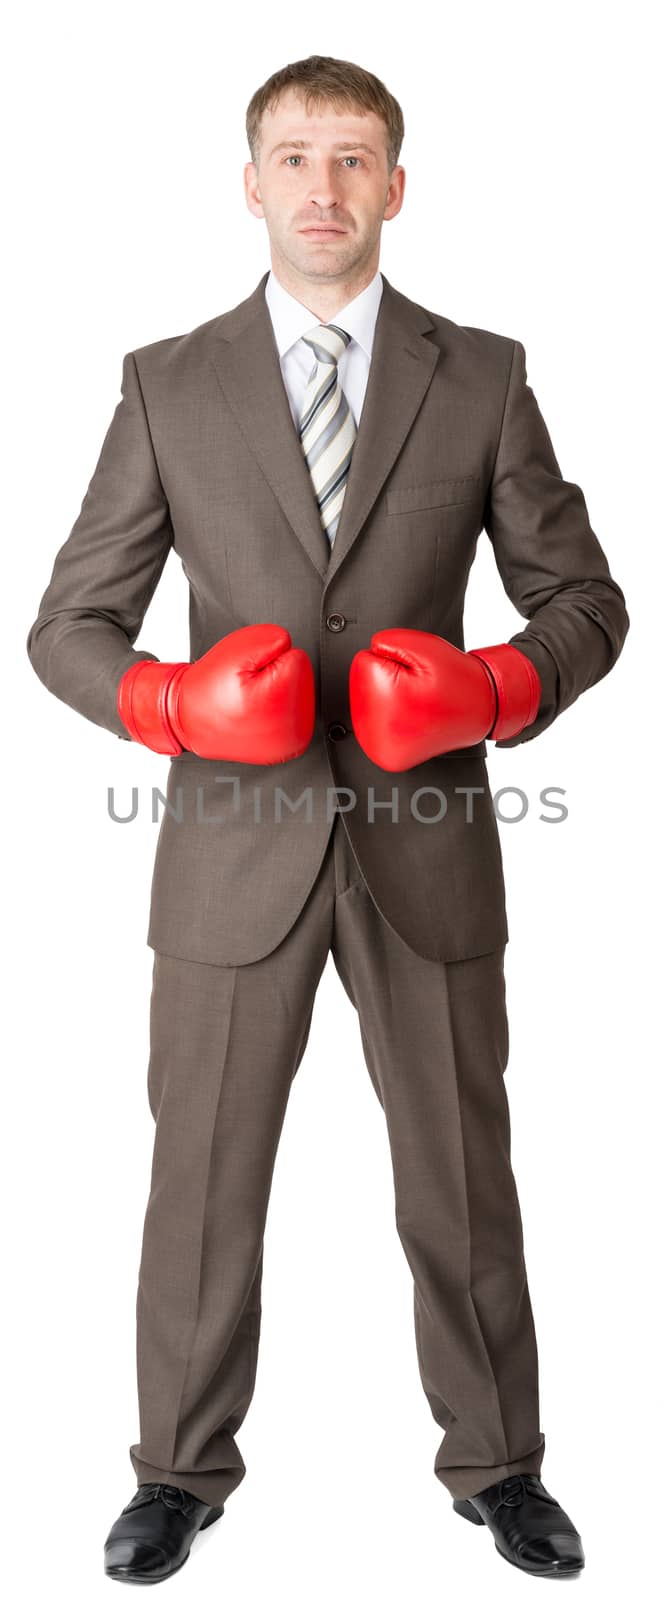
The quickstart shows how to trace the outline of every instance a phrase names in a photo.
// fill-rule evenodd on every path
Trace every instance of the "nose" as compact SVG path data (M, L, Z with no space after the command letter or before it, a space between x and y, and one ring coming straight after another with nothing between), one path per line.
M339 181L334 167L326 162L313 165L311 173L311 180L307 197L310 202L318 205L324 212L338 203ZM334 221L333 217L328 217L317 220L325 220Z

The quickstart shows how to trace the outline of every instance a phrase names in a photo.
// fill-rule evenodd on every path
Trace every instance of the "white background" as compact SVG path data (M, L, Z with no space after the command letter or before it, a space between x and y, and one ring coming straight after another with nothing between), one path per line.
M658 240L664 152L656 7L583 3L331 8L321 24L314 9L134 3L31 5L11 27L5 85L6 283L3 304L6 602L4 921L11 975L5 1001L4 1142L3 1573L15 1592L103 1594L102 1540L136 1486L127 1450L138 1437L134 1358L136 1278L154 1132L145 1089L152 954L145 942L156 830L144 799L166 780L166 759L120 741L47 694L29 666L24 644L58 550L75 520L119 395L122 353L196 325L243 300L269 265L266 229L244 206L245 110L253 91L278 67L314 52L349 58L380 75L404 108L406 193L401 215L384 226L380 266L394 286L436 313L519 338L564 477L578 481L632 621L619 665L536 741L488 756L493 789L517 784L530 800L522 823L500 823L510 926L506 965L511 1048L507 1080L529 1281L539 1343L544 1480L582 1531L590 1596L650 1583L661 1562L664 1357L657 1299L663 1263L664 1063L663 711L665 347L664 262ZM496 1556L490 1534L457 1519L432 1467L441 1437L419 1383L412 1317L412 1281L394 1223L392 1177L384 1120L365 1068L355 1016L329 957L279 1147L267 1227L257 1390L238 1439L248 1471L222 1520L195 1542L180 1592L327 1600L340 1596L516 1593L525 1580ZM482 534L467 596L466 646L498 642L520 626ZM137 644L168 660L188 659L186 579L173 553ZM137 783L145 804L135 824L113 825L105 808L109 784L122 807ZM541 820L540 789L564 787L569 818L554 826Z

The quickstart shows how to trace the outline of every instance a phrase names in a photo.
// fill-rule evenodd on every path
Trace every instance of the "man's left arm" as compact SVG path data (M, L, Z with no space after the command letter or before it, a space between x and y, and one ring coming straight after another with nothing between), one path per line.
M612 577L603 549L591 526L582 489L562 477L547 428L526 375L525 346L515 340L496 457L483 518L505 592L529 625L507 641L530 658L541 679L541 695L536 718L518 734L496 742L499 748L514 746L539 734L583 692L604 677L619 657L630 624L624 594Z

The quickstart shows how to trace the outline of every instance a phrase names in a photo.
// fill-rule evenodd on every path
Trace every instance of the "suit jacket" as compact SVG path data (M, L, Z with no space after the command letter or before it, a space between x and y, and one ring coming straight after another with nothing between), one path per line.
M117 682L136 660L158 658L133 647L172 546L189 584L190 660L235 628L270 620L284 625L314 663L317 703L315 734L303 757L271 767L201 759L188 752L170 760L154 866L147 940L154 950L177 957L233 966L262 958L285 936L301 910L321 865L339 806L359 868L377 908L408 946L426 958L443 961L482 955L508 940L502 857L482 742L399 773L387 773L366 758L351 730L347 677L353 656L379 629L401 626L436 632L463 650L463 603L478 536L485 528L505 590L527 625L510 639L534 661L543 685L537 721L505 745L538 736L585 690L606 675L620 653L629 624L625 600L590 524L582 490L562 477L543 418L526 377L524 346L511 338L454 323L401 295L384 276L369 377L338 530L331 553L289 408L264 291L267 272L245 301L183 335L164 338L123 356L122 391L78 518L57 556L26 645L36 673L51 692L112 734L128 737L116 709Z

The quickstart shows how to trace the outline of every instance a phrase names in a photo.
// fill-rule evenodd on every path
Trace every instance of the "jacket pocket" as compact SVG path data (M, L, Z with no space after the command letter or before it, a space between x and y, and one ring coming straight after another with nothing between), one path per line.
M462 504L476 499L479 495L480 475L467 475L454 478L443 478L410 486L397 487L387 491L385 502L387 514L398 514L433 508Z

